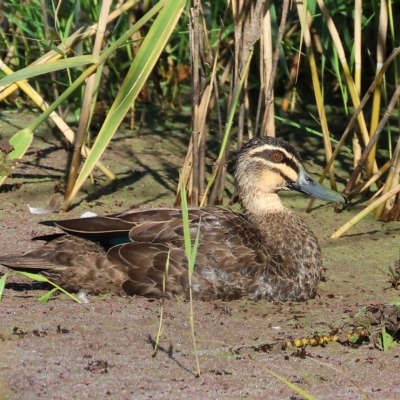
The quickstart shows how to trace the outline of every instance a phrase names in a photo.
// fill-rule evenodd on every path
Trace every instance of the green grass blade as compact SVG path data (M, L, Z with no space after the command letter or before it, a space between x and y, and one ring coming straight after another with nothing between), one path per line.
M57 285L53 282L49 280L47 282L55 287L55 288L63 293L69 297L74 301L80 304L82 304L82 301L80 300L75 296L70 293L64 289Z
M33 139L33 132L29 128L25 128L14 135L8 142L14 147L13 151L9 155L9 159L20 159L25 153L29 147Z
M69 58L38 65L31 65L13 73L4 78L0 79L0 86L8 85L16 82L22 80L45 74L51 72L62 70L69 68L73 68L82 67L89 64L99 64L99 58L91 55L82 56L74 57Z
M184 237L185 251L188 262L190 262L192 255L191 243L190 230L188 212L188 208L187 197L185 185L182 181L181 190L181 208L183 224Z
M102 155L109 142L135 99L143 86L147 80L177 23L179 18L186 3L186 0L182 0L168 1L164 0L164 6L158 15L142 44L135 58L116 98L98 135L88 158L86 159L76 183L66 203L70 203L91 172L95 165Z
M11 274L16 275L21 275L30 279L34 281L45 283L50 283L50 281L45 277L43 275L25 272L20 271L16 271Z
M48 301L52 294L56 292L58 290L57 288L53 288L53 289L49 291L44 295L40 298L39 297L39 302L40 302L44 303Z
M382 326L381 331L381 345L383 349L383 351L388 351L390 348L395 346L396 345L396 341L394 340L393 336L388 333L385 326Z
M197 232L193 248L191 251L191 256L190 261L188 266L190 275L191 274L193 274L194 270L195 262L197 254L197 250L199 245L200 234L201 224L201 218L200 218Z
M165 293L168 276L169 265L170 261L170 254L171 250L169 249L166 262L164 274L163 279L163 294L161 307L160 312L159 328L157 334L157 336L155 342L154 349L152 357L156 357L158 351L160 339L163 332L164 327L163 320L164 309L165 299Z
M14 148L12 152L8 156L8 160L17 159L21 159L30 146L33 139L33 134L32 130L28 127L16 133L9 141L9 142ZM4 181L7 177L7 175L2 175L4 176L0 176L0 186ZM8 173L11 172L11 168L10 171L7 171Z
M3 275L3 276L0 280L0 302L1 302L3 295L7 278L8 278L9 273L7 271L7 273Z
M308 400L319 400L298 386L285 379L285 378L279 375L266 367L262 365L261 367L267 372L273 376L278 379L286 385L291 389L296 392L303 397Z
M193 346L195 357L197 367L198 377L201 377L201 370L198 356L195 332L194 321L193 300L193 296L192 277L194 270L195 263L197 251L199 244L201 219L200 219L196 236L193 248L193 250L191 246L191 241L190 228L188 214L188 208L186 192L185 185L182 179L181 182L181 205L182 219L184 234L185 252L187 257L188 263L189 292L189 298L190 310L189 314L192 338Z
M61 291L73 300L81 304L82 302L76 297L59 286L42 275L38 274L31 273L19 271L15 271L11 273L14 275L21 275L26 277L34 281L51 284L57 290ZM39 299L40 302L42 299L46 297L46 294ZM53 293L54 289L52 289L50 295L48 292L48 297Z

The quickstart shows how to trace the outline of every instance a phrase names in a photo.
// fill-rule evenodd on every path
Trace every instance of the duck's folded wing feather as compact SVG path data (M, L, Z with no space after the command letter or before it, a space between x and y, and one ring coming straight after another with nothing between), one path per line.
M164 225L170 229L182 224L182 215L180 209L172 208L157 208L159 209L141 210L133 210L122 213L114 214L106 216L98 216L87 218L80 218L57 221L45 221L41 224L58 227L66 233L100 243L107 248L117 244L125 243L129 241L128 235L131 229L138 228L136 232L140 235L143 231L142 241L147 242L152 242L151 238L149 234ZM204 215L208 215L212 209L206 209L194 208L189 210L189 220L195 220ZM150 227L154 227L151 232ZM157 233L151 233L153 236ZM163 242L158 239L157 242ZM213 208L214 211L219 209Z

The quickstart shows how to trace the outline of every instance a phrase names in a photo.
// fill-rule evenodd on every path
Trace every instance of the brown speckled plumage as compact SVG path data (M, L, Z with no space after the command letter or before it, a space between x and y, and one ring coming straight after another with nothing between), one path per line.
M318 187L304 171L299 153L290 144L278 139L262 137L252 140L243 147L238 156L235 171L238 193L243 209L243 214L216 207L190 208L189 216L193 240L200 225L200 240L192 283L195 298L206 300L220 298L228 300L246 297L253 299L288 300L299 301L314 297L320 280L321 254L316 237L304 222L290 210L283 207L277 194L279 190L299 190L328 200L341 201L340 195L325 188ZM52 223L66 233L46 236L47 243L39 249L20 256L0 257L0 263L12 269L30 271L35 269L68 291L84 291L91 294L112 293L119 295L140 295L159 298L164 295L162 287L165 268L169 252L169 267L165 294L168 298L175 295L187 297L189 288L186 256L185 255L181 211L172 207L146 210L135 210L109 216L57 221Z

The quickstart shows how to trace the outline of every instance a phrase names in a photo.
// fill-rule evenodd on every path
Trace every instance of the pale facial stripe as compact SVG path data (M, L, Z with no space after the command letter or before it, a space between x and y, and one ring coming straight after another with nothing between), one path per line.
M299 171L301 167L301 163L290 153L285 149L281 147L272 146L267 144L251 150L247 153L253 158L257 158L262 163L267 165L269 169L277 173L284 179L288 181L296 181L298 178ZM274 151L278 151L282 153L284 157L282 161L277 163L268 160L268 155Z
M299 163L292 153L288 152L285 148L279 146L275 146L268 144L264 144L264 145L256 147L246 152L250 155L256 154L261 152L261 153L265 150L275 151L279 151L283 153L287 158L292 159L297 163L299 164Z

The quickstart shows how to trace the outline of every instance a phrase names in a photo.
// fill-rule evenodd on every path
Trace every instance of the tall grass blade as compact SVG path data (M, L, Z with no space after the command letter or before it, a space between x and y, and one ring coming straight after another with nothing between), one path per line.
M43 296L38 300L40 301L47 301L51 294L56 290L58 290L62 292L72 299L80 304L82 303L79 299L59 286L42 275L38 274L31 273L19 271L14 271L7 274L0 279L13 275L20 275L28 278L34 281L45 283L48 283L55 287L49 293ZM0 284L0 289L1 287L1 282ZM1 295L0 298L1 300Z
M46 294L39 298L39 302L45 303L49 300L53 293L54 293L58 290L57 288L53 288L53 289L47 292Z
M278 379L291 389L308 400L318 400L316 397L310 394L298 386L285 379L285 378L269 369L263 365L261 365L262 369L264 370L273 376Z
M199 243L200 233L200 226L201 220L199 223L194 245L192 250L191 242L190 227L189 222L187 200L187 196L184 182L182 182L181 187L181 204L183 227L184 233L185 251L188 261L189 294L190 312L190 322L192 339L196 362L197 370L197 376L201 378L201 371L198 356L194 325L193 299L192 280L192 276L194 269L196 255Z
M161 307L160 314L159 328L158 330L153 353L152 358L156 357L158 350L159 346L159 342L164 328L163 321L163 315L165 299L165 293L168 274L170 259L170 251L169 249L163 278L163 294Z
M391 349L389 348L396 346L396 341L387 331L385 326L383 325L381 329L381 344L383 351L387 351Z
M99 63L99 58L92 55L87 55L85 56L81 56L69 58L38 65L31 65L13 73L1 79L0 80L0 86L5 86L17 82L21 80L32 78L38 76L51 72L62 70L69 68L77 68L82 67L86 65Z
M139 50L134 60L119 92L96 139L91 152L84 164L74 187L70 195L66 201L66 205L70 204L85 181L101 156L125 115L145 83L174 29L186 3L186 0L167 1L163 1L164 6L150 29Z
M183 182L182 181L181 192L181 205L184 235L185 253L189 263L190 259L191 261L192 251L190 231L188 211L188 206L186 188Z
M4 274L3 277L0 278L0 302L1 302L3 295L7 278L8 278L9 272L8 272Z

